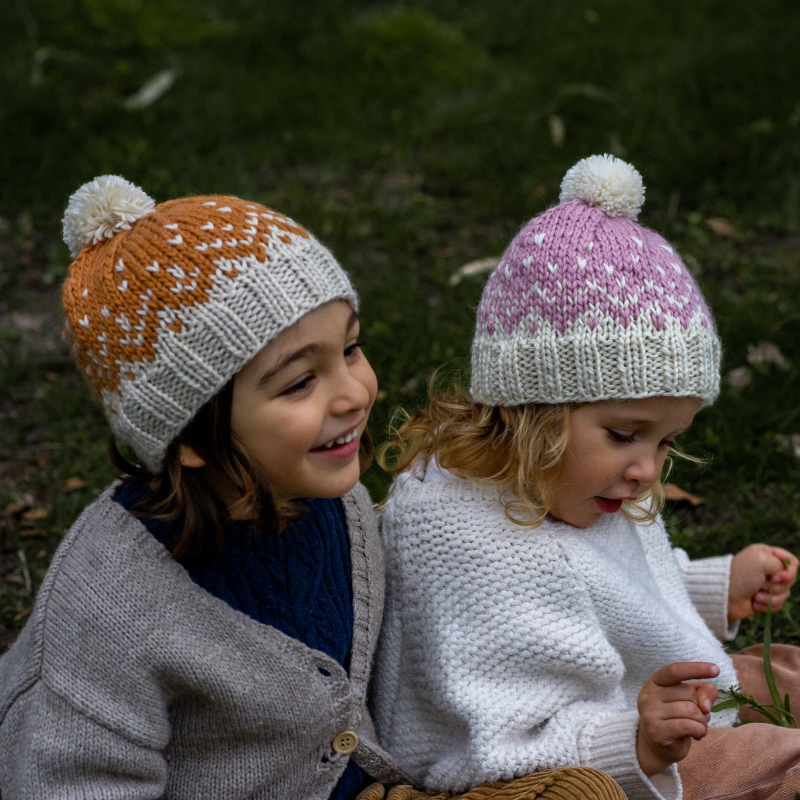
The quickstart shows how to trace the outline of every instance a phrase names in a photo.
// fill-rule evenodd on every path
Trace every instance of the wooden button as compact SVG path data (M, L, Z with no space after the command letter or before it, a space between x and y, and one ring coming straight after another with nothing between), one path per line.
M335 736L332 742L332 746L334 751L341 754L350 754L355 750L358 744L358 737L353 731L345 730Z

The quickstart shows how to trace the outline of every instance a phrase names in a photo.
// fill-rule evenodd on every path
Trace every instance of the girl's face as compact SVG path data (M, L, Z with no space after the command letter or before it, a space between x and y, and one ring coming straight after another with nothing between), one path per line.
M604 514L618 512L624 500L635 500L647 491L659 478L670 446L677 435L688 429L701 405L699 399L657 397L638 400L602 401L583 405L571 413L570 435L561 468L552 491L551 515L576 527L589 527Z
M234 378L231 419L232 432L251 460L265 475L274 494L284 499L340 497L358 482L360 471L358 449L377 390L376 376L358 345L359 322L350 305L342 300L328 303L307 314L265 347Z

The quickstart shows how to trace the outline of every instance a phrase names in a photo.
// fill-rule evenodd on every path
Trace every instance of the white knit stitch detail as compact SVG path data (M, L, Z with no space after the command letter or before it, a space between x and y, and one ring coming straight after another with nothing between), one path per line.
M732 641L738 633L739 621L729 622L727 615L730 569L733 556L729 555L693 560L681 549L675 549L676 558L682 571L687 590L696 608L708 626L721 641Z
M655 396L696 397L707 403L712 402L719 392L720 343L713 329L703 324L704 315L698 311L685 330L678 320L665 315L663 328L658 332L644 315L624 328L617 320L605 318L592 329L589 324L594 314L591 309L562 333L546 320L539 318L536 336L526 334L527 322L509 337L480 334L473 339L471 392L475 400L486 404L512 406L532 402L550 403L589 402L607 399L629 399Z
M609 217L625 217L632 220L636 220L644 202L644 187L640 173L631 165L610 154L590 156L579 161L566 173L561 185L560 203L576 199L580 199L590 205L600 207Z

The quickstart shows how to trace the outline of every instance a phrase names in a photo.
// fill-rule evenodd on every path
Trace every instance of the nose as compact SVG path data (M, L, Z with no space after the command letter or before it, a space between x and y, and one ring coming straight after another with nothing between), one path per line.
M659 452L648 449L637 454L635 458L628 464L625 470L624 475L625 480L634 481L639 484L640 489L646 489L653 485L660 477L666 455L666 451L662 456Z
M369 406L372 400L372 394L370 390L371 380L375 381L374 374L369 366L364 365L357 373L351 370L344 364L335 377L335 386L330 405L330 412L335 416L343 416L355 412L361 412Z

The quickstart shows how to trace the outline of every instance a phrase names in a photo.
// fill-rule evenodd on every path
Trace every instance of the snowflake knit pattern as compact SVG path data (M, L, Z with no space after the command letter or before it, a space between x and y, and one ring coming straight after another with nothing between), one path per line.
M708 405L719 393L720 345L712 316L700 291L678 253L661 235L635 222L645 194L640 175L631 165L607 155L585 158L569 170L562 184L561 203L528 222L512 241L488 280L479 306L472 350L472 392L474 399L489 405L511 406L530 402L559 403L662 396L697 397Z
M117 176L103 176L83 186L71 198L64 219L64 237L75 258L63 288L63 303L76 358L90 385L103 404L114 434L129 445L149 469L157 471L169 444L191 420L197 411L270 341L310 311L330 300L345 299L357 310L357 297L350 281L331 253L304 229L289 218L266 207L231 196L200 196L169 201L157 206L140 188Z

